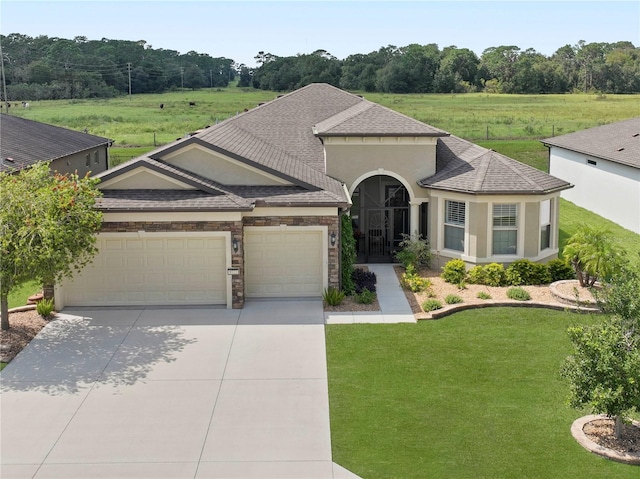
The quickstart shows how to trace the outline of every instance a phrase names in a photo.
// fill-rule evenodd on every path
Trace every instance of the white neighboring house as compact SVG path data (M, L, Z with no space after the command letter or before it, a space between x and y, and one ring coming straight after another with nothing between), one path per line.
M640 234L640 117L626 120L552 138L541 140L549 149L549 174L574 184L574 188L562 191L561 196L579 206L589 210L620 225L625 228Z

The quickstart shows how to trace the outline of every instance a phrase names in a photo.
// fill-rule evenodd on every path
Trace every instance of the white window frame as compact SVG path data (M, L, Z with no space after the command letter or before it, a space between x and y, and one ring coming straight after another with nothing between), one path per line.
M553 201L554 200L550 199L540 201L540 239L539 250L542 251L549 249L551 249L553 243L552 238L552 234L553 230L552 228L553 206ZM545 246L543 243L543 232L545 228L548 228L548 244Z
M519 248L519 205L516 203L493 203L491 210L492 237L491 244L492 256L517 256ZM514 240L515 251L503 252L496 252L496 231L511 231L515 232L515 242ZM497 218L499 220L497 225L496 223Z
M467 205L465 201L451 200L444 200L444 223L443 232L444 248L451 251L456 251L464 254L466 247L466 216ZM452 248L447 248L447 231L448 227L458 229L462 231L462 236L463 240L462 245L462 249ZM451 219L449 215L450 207L454 203L458 203L457 222L455 219ZM460 209L462 207L462 219L460 222Z

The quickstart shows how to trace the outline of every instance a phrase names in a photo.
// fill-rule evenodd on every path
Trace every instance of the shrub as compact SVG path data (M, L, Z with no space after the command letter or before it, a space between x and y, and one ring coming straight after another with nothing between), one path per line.
M431 282L428 278L424 278L420 276L415 272L415 268L413 265L409 265L406 270L403 274L401 279L401 283L402 287L409 290L413 292L420 292L424 291L431 286Z
M489 293L482 291L481 291L477 293L477 298L485 300L493 299Z
M443 270L441 276L445 281L454 284L458 284L465 280L466 274L466 265L464 261L460 259L454 259L449 261L444 265Z
M508 298L520 301L526 301L531 299L529 293L524 289L518 286L515 286L508 289L506 294Z
M402 234L402 241L398 244L402 249L394 254L395 258L406 268L410 265L414 266L416 269L422 266L428 266L431 259L431 253L428 240L421 235L414 235Z
M39 315L46 319L49 318L54 310L54 299L42 299L36 303L36 310Z
M361 304L372 304L376 298L376 293L370 291L366 288L364 288L361 293L356 295L356 301Z
M575 279L575 274L572 267L564 261L560 259L555 259L548 262L547 265L552 282L558 281Z
M460 296L452 294L448 294L445 298L445 303L450 304L458 304L463 302L463 300Z
M537 263L527 259L521 259L512 263L506 270L506 279L508 284L516 286L519 285L533 285L546 284L551 282L551 277L547 266L543 264Z
M441 302L435 299L429 299L422 304L422 309L426 312L434 311L435 310L443 308Z
M352 277L354 284L355 293L359 294L365 289L369 290L370 292L375 293L376 289L377 278L374 272L370 271L366 271L360 268L355 268L352 273Z
M327 304L331 306L335 306L339 305L343 301L345 297L345 293L342 291L333 287L328 287L330 288L325 289L323 293L323 299Z
M353 282L352 274L354 270L353 265L356 260L356 255L355 240L353 235L352 220L350 216L345 214L341 218L341 273L342 289L347 294L351 294L355 289L354 280Z
M488 286L498 287L504 285L506 281L505 271L503 265L499 263L490 263L484 267L485 283Z
M480 265L476 265L470 270L467 275L467 281L472 284L477 284L482 285L486 284L486 272L484 267Z

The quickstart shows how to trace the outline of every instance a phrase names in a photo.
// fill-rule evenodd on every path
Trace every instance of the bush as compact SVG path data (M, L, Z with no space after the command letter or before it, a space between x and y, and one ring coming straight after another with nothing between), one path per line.
M463 302L463 300L460 296L452 294L448 294L445 298L445 303L450 304L458 304Z
M356 295L356 301L361 304L372 304L376 298L376 293L370 291L366 288L364 288L361 293Z
M409 290L413 292L420 292L424 291L431 286L431 282L428 278L424 278L420 276L415 272L415 267L412 265L408 265L406 271L402 274L401 283L402 287Z
M402 249L394 254L394 257L406 268L410 265L414 266L416 269L422 266L429 266L431 258L431 253L428 240L421 235L416 235L412 236L407 234L402 234L402 241L398 244Z
M524 289L518 286L508 288L507 293L508 298L520 301L526 301L531 299L529 293Z
M443 308L441 302L435 299L429 299L422 304L422 309L426 312L434 311L435 310Z
M467 281L472 284L477 284L482 285L486 284L486 274L485 269L482 265L477 265L470 270L467 275Z
M454 284L458 284L464 281L466 276L466 265L464 261L460 259L454 259L447 262L443 268L441 276L446 282Z
M508 284L516 286L519 285L532 285L547 284L551 282L551 277L547 266L543 264L537 263L527 259L521 259L512 263L506 270L506 279Z
M355 268L352 273L352 277L354 284L355 293L359 294L365 289L373 293L376 293L376 288L377 278L374 272L364 270L359 268Z
M560 259L555 259L548 262L547 265L552 282L575 279L575 274L573 268L564 261Z
M36 310L39 315L46 319L49 318L54 310L54 299L42 299L36 303Z
M342 303L345 297L345 293L342 291L333 287L328 287L330 288L325 289L323 293L323 299L328 305L332 306L336 306Z
M489 293L482 291L481 291L477 293L477 298L485 300L493 299Z
M353 265L355 263L357 255L355 245L355 240L353 236L352 221L350 216L345 214L341 218L341 272L342 290L347 294L352 294L355 290L354 281L352 275L354 270Z
M484 267L485 285L490 286L496 287L503 286L506 282L506 277L504 267L501 263L490 263Z

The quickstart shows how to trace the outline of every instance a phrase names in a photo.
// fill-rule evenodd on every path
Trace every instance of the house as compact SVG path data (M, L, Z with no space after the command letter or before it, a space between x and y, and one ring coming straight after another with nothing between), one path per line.
M575 188L563 192L562 197L574 203L616 223L625 228L640 234L640 117L626 120L542 140L549 149L549 169L550 173L574 184Z
M19 170L43 161L49 161L51 170L64 174L77 172L81 177L88 173L95 174L106 170L108 166L108 149L110 141L105 138L6 114L0 114L0 172L13 171Z
M558 197L569 183L327 84L311 84L97 175L103 195L99 204L105 219L98 237L99 255L78 277L56 286L57 306L217 304L240 309L248 298L319 297L327 287L340 285L340 216L348 211L358 232L360 261L390 261L404 234L421 233L429 237L438 265L452 258L461 258L471 265L496 261L508 263L523 257L542 262L558 256Z

